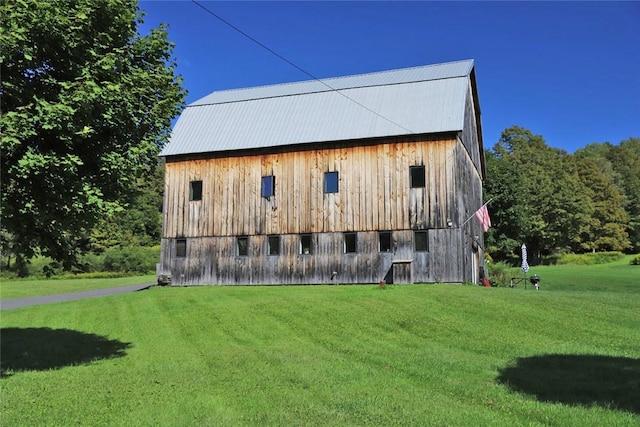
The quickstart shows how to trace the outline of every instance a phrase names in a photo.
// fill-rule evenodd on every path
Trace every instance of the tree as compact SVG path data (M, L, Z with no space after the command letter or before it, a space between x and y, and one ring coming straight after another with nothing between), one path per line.
M613 146L608 153L607 157L615 166L619 174L618 186L625 197L624 205L629 218L627 229L631 240L632 250L636 253L640 252L640 138L631 138L621 142L618 146Z
M500 139L493 148L494 157L487 161L488 166L486 188L487 196L496 200L495 209L503 211L489 237L488 242L501 250L504 257L509 257L502 241L505 237L527 243L532 258L571 248L591 212L587 196L570 164L570 156L564 151L549 147L541 136L532 134L529 130L514 126L503 131ZM493 169L498 169L500 173L492 177ZM493 160L501 164L492 166ZM518 243L511 251L519 249Z
M525 199L527 195L522 195L520 186L522 169L517 165L511 162L503 160L502 154L497 154L485 149L486 172L487 178L485 185L486 198L491 199L489 208L494 226L489 231L487 238L487 249L497 259L516 261L519 255L514 252L526 239L525 232L525 221L527 220Z
M152 176L138 181L136 190L130 203L124 210L102 218L90 234L90 247L92 251L99 253L111 247L118 246L151 246L158 245L161 239L162 227L162 211L164 180L164 164L158 164Z
M589 196L592 211L588 220L583 223L583 227L574 247L575 252L603 250L622 251L631 247L625 227L628 221L628 216L623 205L624 198L612 182L599 168L595 161L588 159L575 159L575 169L581 184Z
M615 194L619 193L622 197L622 205L626 213L627 218L624 225L630 241L630 250L635 253L640 252L640 138L630 138L616 145L607 142L602 144L596 143L588 145L584 148L576 151L575 156L578 162L584 160L595 162L600 170L614 186L615 190L602 190L613 193L612 201L619 202Z
M71 266L78 251L78 236L87 236L100 217L119 211L139 178L154 171L159 150L167 141L172 120L184 105L185 92L175 71L175 61L171 56L173 47L163 25L143 37L137 34L142 15L135 0L17 0L3 2L0 9L3 19L0 33L2 78L1 157L2 227L12 236L14 252L28 258L39 252Z

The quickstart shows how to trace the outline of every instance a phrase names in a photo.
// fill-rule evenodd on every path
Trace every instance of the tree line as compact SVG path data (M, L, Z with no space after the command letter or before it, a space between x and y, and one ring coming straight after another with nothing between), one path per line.
M604 251L640 252L640 138L630 138L615 145L608 142L590 144L572 154L547 145L543 137L521 127L515 126L504 130L494 148L485 151L486 167L485 197L489 204L493 226L486 235L486 250L496 260L514 261L520 257L520 245L525 242L533 262L558 254Z

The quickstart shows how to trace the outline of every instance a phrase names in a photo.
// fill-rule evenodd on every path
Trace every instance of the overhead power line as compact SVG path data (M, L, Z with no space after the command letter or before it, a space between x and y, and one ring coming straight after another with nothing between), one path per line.
M343 93L338 89L334 88L319 78L310 73L286 58L234 25L203 5L198 0L192 0L192 2L211 15L231 28L278 58L326 87L373 114L382 119L410 133L416 133L411 130L380 114Z

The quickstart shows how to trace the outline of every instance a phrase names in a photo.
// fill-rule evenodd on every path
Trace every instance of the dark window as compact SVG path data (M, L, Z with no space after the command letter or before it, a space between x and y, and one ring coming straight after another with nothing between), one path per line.
M197 201L202 199L202 181L191 181L190 184L190 192L189 199L192 201Z
M390 252L391 250L391 232L379 232L379 251L382 252Z
M262 177L261 190L262 197L267 198L271 197L275 195L275 176L271 175Z
M344 253L355 253L357 250L357 234L355 233L344 233Z
M425 188L425 166L410 166L410 188Z
M326 172L324 175L324 193L337 193L339 189L339 174L336 170L335 172Z
M427 231L415 231L414 234L414 241L415 251L418 252L427 252L428 250L428 236Z
M279 255L280 253L280 236L268 236L268 252L267 250L268 255Z
M247 256L248 254L248 237L237 237L237 255L240 256Z
M312 239L310 234L300 235L300 254L309 255L307 254L312 254Z
M186 245L187 247L186 239L177 239L176 244L176 257L178 258L182 258L186 257Z

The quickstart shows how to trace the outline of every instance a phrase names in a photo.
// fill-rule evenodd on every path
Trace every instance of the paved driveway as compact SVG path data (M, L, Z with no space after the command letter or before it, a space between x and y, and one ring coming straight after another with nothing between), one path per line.
M35 305L49 304L54 303L68 301L119 294L144 290L156 284L154 283L141 284L112 288L97 289L95 290L72 293L33 297L0 300L0 310L6 310Z

